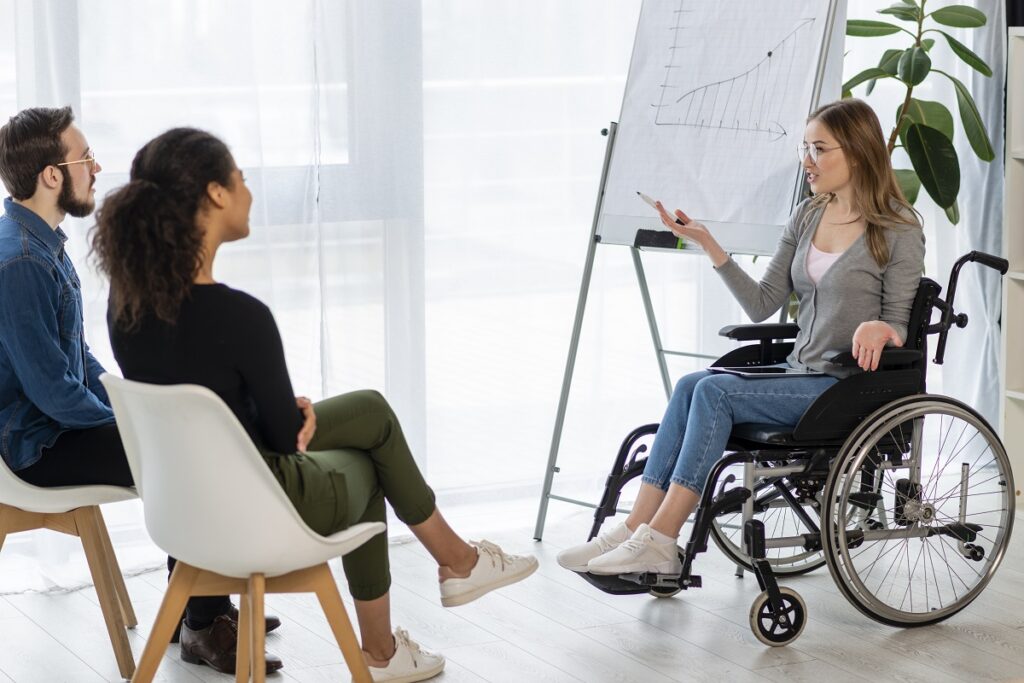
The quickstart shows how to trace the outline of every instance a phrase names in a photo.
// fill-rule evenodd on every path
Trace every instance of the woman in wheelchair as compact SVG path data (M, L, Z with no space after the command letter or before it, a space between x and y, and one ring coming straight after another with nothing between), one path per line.
M192 383L208 386L226 402L258 446L264 459L304 521L315 531L328 536L358 522L386 521L385 500L437 561L441 602L446 608L470 602L492 590L526 578L538 567L535 557L509 555L488 541L466 543L447 525L410 452L398 420L385 398L375 391L356 391L315 403L294 396L278 329L269 308L251 296L213 281L214 259L220 244L247 237L252 196L226 145L212 135L194 129L173 129L148 142L133 159L129 183L107 196L93 235L93 249L112 284L108 319L113 350L126 378L161 384ZM375 681L422 681L440 674L444 657L422 649L400 627L392 633L389 605L390 579L386 534L379 535L342 559L355 607L365 656ZM234 635L223 616L203 622L211 598L191 599L182 631L182 647L198 629L223 628L218 640L230 650L208 664L234 667ZM278 543L286 553L289 539L252 539L254 543Z
M725 253L705 227L678 211L672 217L661 208L662 222L679 236L698 241L750 318L764 321L796 292L799 303L798 324L740 325L722 329L724 337L760 342L735 348L704 371L685 376L677 384L661 424L634 428L621 445L587 542L561 552L557 561L604 591L615 594L648 592L662 598L702 584L691 570L695 556L707 550L709 536L739 568L752 571L762 591L751 606L750 625L756 637L769 646L786 645L801 634L807 609L796 591L778 585L775 577L802 574L826 565L842 595L866 616L892 626L922 626L946 619L968 606L988 584L1003 558L1013 526L1016 491L1008 456L993 428L976 411L954 398L926 393L928 335L938 335L933 363L942 364L948 331L969 321L952 307L961 266L973 261L1006 274L1008 261L982 252L970 252L954 263L944 300L940 285L922 276L924 244L921 228L896 181L878 119L865 103L851 98L818 108L807 121L799 156L813 195L795 208L762 281L755 282ZM627 520L601 533L603 520L617 513L621 487L642 473L640 489ZM771 379L752 378L724 368L780 367ZM695 509L693 528L682 551L675 543L684 522Z
M565 569L602 575L641 573L679 574L681 567L676 544L681 527L697 505L712 465L723 455L734 423L795 425L813 401L840 378L859 370L832 367L821 357L827 351L851 346L860 370L875 371L885 345L902 346L924 263L924 233L896 181L880 124L873 110L861 100L847 99L821 107L809 117L798 153L813 195L799 204L789 220L764 277L757 283L725 252L705 226L676 210L681 225L659 205L662 222L677 235L698 242L746 313L755 323L766 319L788 302L792 291L797 294L799 333L784 366L809 373L761 380L703 371L684 376L676 385L647 460L639 493L627 519L585 544L562 551L557 560Z

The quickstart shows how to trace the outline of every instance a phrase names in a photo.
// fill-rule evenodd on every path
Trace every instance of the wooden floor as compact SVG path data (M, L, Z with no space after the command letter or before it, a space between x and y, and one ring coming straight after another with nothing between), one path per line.
M738 681L941 681L1024 680L1024 527L1019 526L1011 548L993 584L964 612L941 624L914 630L891 629L863 617L838 594L826 570L783 582L801 592L809 607L809 623L799 640L787 648L764 648L750 633L747 622L748 607L758 591L754 578L735 579L731 566L716 548L701 556L695 566L705 587L665 599L637 596L612 597L599 592L555 563L557 550L585 536L588 514L583 512L548 528L544 542L533 544L529 529L492 539L511 551L534 550L542 567L531 579L450 611L439 606L435 566L419 544L392 545L394 621L426 647L444 652L449 662L440 682L583 681L587 682ZM0 682L35 683L120 681L93 590L88 589L68 594L8 596L0 600ZM285 660L285 668L270 681L320 683L350 680L313 595L269 596L268 608L281 616L285 625L267 637L267 647ZM137 659L163 595L164 572L151 572L127 581L141 625L130 636ZM157 680L186 682L233 680L209 669L180 662L177 646L170 646Z

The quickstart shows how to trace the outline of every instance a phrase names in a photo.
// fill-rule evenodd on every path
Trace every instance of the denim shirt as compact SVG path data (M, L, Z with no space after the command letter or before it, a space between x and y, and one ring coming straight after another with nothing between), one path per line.
M39 460L43 449L52 446L61 433L68 430L89 428L115 422L108 397L98 378L105 370L92 355L84 339L82 305L79 277L64 248L67 237L59 227L54 231L38 214L8 198L4 202L5 213L0 218L0 454L12 470L24 469Z

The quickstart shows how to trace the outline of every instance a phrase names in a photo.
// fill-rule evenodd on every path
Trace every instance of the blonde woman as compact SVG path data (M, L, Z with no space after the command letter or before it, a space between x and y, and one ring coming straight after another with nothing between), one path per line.
M678 574L681 570L676 547L680 529L698 503L710 469L723 454L733 423L795 424L812 402L840 378L855 372L876 370L883 347L904 345L908 320L923 268L924 238L917 216L898 187L877 115L862 100L846 99L821 107L808 118L799 154L813 196L799 204L789 220L764 277L756 282L725 252L706 227L677 209L673 217L659 204L662 222L679 236L699 243L746 314L757 323L781 309L794 291L799 299L799 333L786 363L794 369L827 373L764 380L702 371L687 375L677 383L646 463L638 497L628 518L589 542L563 551L557 559L564 568L604 575L643 572ZM821 359L825 351L851 346L860 368L834 368Z

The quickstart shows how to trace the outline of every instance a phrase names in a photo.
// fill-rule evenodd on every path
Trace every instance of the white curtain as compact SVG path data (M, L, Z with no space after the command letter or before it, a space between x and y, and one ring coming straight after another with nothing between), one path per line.
M187 125L206 129L224 138L247 176L254 195L251 238L223 249L216 277L261 299L272 306L284 339L287 359L296 392L318 398L363 387L384 391L405 420L407 435L417 454L425 454L423 295L423 171L420 3L241 0L136 1L17 0L0 2L0 58L0 118L28 106L70 105L104 169L97 179L98 198L125 181L134 152L149 139L170 127ZM0 592L70 586L87 578L76 541L45 532L10 537L0 558ZM106 367L117 373L106 331L106 284L89 263L87 232L93 221L68 219L63 226L70 236L69 250L82 276L88 341ZM146 538L137 501L104 508L125 571L161 564L163 555Z

